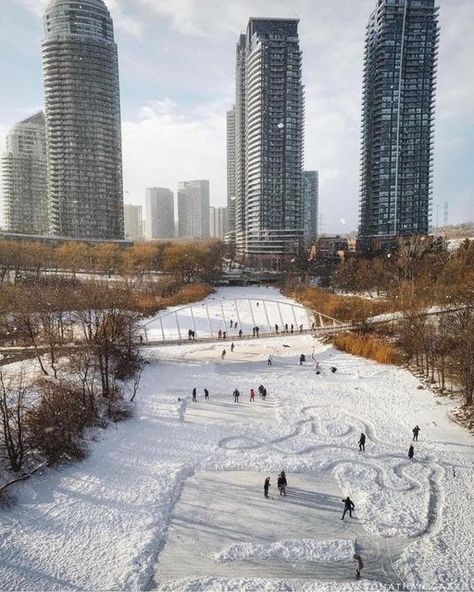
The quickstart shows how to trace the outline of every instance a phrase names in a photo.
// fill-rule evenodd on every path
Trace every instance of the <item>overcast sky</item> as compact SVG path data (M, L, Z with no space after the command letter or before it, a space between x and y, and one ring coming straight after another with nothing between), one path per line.
M119 46L123 139L125 202L143 204L146 185L175 188L180 180L206 178L211 181L211 205L226 205L225 111L233 104L235 47L239 32L244 32L249 16L300 17L300 41L303 52L303 78L306 89L306 120L305 169L320 169L321 232L343 232L356 229L358 216L361 85L364 33L368 17L377 2L371 0L105 0L114 19L116 40ZM440 19L441 29L435 138L433 222L439 205L441 222L444 202L449 202L449 221L455 223L474 219L474 0L441 0ZM0 0L0 78L3 82L0 97L0 140L3 150L5 134L12 124L42 108L43 100L40 45L42 36L41 16L48 0Z

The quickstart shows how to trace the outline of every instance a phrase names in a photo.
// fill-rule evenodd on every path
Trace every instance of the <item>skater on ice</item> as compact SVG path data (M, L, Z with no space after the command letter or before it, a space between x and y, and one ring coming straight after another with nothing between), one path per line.
M343 514L340 520L344 520L346 513L349 512L349 515L351 519L352 517L352 512L355 508L356 507L348 495L346 498L341 501L344 503L344 509Z
M280 493L280 496L286 496L287 479L284 471L283 471L279 474L277 482L278 489Z
M232 342L231 345L231 352L233 352L235 347L234 342Z
M243 338L242 337L242 333L243 334L242 330L240 328L238 335L239 335L239 339Z
M204 388L204 396L205 400L209 400L209 392L207 388Z
M221 354L221 358L222 360L225 359L226 354L226 350L224 349Z
M255 390L252 388L251 387L250 394L250 399L249 397L250 402L254 402L255 400Z
M359 451L365 451L366 434L362 433L360 435L359 443L358 441L359 447Z
M197 402L197 390L195 386L192 391L192 400L193 402Z
M412 443L409 448L408 455L409 459L412 460L414 456L414 447Z
M264 495L268 500L268 493L270 486L270 477L268 477L265 479L264 486Z
M302 364L307 361L306 360L305 354L301 354L299 360L299 364L302 365L304 365Z
M421 429L417 424L413 429L413 441L418 441L418 436Z
M355 554L354 553L353 558L356 562L356 579L360 579L361 575L361 571L364 567L364 565L362 559L359 554Z
M272 357L273 356L269 355L267 360L267 364L268 366L272 366Z
M238 403L239 401L240 393L238 389L235 389L233 393L234 398L234 402Z

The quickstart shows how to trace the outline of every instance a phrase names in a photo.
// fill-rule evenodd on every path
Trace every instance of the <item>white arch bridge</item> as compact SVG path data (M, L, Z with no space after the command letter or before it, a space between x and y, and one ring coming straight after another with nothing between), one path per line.
M220 339L232 340L306 333L325 333L344 330L351 326L331 317L311 310L301 305L285 301L253 298L243 299L210 299L204 302L191 304L172 310L163 311L148 321L141 323L140 336L143 345L178 344L191 340L206 341L214 341Z

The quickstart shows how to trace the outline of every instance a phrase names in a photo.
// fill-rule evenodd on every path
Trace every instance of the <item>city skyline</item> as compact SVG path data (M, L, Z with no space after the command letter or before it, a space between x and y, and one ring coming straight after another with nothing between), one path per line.
M358 209L360 108L364 28L375 1L336 1L329 6L315 1L310 8L303 2L273 4L269 2L240 2L235 14L214 5L218 30L205 21L211 9L207 2L203 2L198 14L186 0L173 14L162 2L125 3L116 1L106 2L116 23L116 36L119 44L123 111L125 189L129 191L129 201L140 204L144 188L158 181L164 186L175 187L181 178L209 178L213 187L214 205L226 204L225 113L232 104L234 38L250 15L291 16L294 9L300 18L300 43L305 56L304 82L306 86L307 113L305 167L320 169L322 194L321 210L324 220L321 232L344 232L357 228ZM469 106L472 75L467 65L473 42L468 34L470 4L461 0L441 2L440 21L442 31L439 62L434 164L434 206L449 201L450 221L457 222L472 218L473 174L468 164L474 133ZM0 98L1 142L10 127L42 107L39 41L41 34L41 15L46 3L8 0L10 25L3 42L2 75L10 80L8 96ZM166 44L171 36L177 41L186 39L188 49L180 48L176 56L166 55ZM150 38L152 23L164 33L160 44L153 43ZM158 58L156 72L151 76L151 64ZM204 71L194 72L197 59ZM199 46L199 56L188 48ZM456 74L460 69L467 74L460 79ZM215 62L206 59L211 53L216 56ZM139 35L144 39L139 45L134 42ZM157 142L164 148L153 152Z

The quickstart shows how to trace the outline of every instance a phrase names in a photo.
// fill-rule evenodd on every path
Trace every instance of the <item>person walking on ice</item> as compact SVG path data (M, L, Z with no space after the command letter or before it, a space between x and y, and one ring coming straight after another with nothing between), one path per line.
M243 334L242 330L240 329L238 333L239 337L240 340L242 338L242 334Z
M268 366L272 366L272 357L273 356L269 355L267 360L267 364Z
M224 349L221 354L221 358L222 360L225 359L226 354L226 350Z
M204 388L204 396L205 400L209 400L209 392L207 388Z
M414 454L414 447L412 443L409 448L408 455L409 459L412 460L413 460Z
M231 345L231 352L233 352L235 347L234 342L232 342Z
M238 403L239 401L240 393L238 389L235 389L233 393L234 398L234 402Z
M197 402L197 390L195 386L192 391L192 400L193 402Z
M359 580L361 576L361 571L364 567L364 565L362 559L359 554L357 554L357 553L353 555L353 558L356 562L356 579Z
M287 483L286 476L284 471L282 471L279 475L278 477L277 484L278 489L280 493L280 496L286 496L286 491Z
M411 441L418 441L418 436L421 429L420 428L417 424L413 429L413 440Z
M299 360L299 364L302 365L303 365L303 364L306 360L305 354L301 354Z
M348 495L346 498L341 501L344 503L344 509L343 514L340 520L344 520L346 513L349 512L349 515L351 519L352 517L352 512L355 508L356 507Z
M250 393L250 402L254 402L255 400L255 392L253 388L251 388Z
M358 443L359 447L359 451L365 451L366 434L362 433L361 432L359 441Z
M270 477L268 477L265 479L264 486L264 497L268 499L268 493L270 486Z

